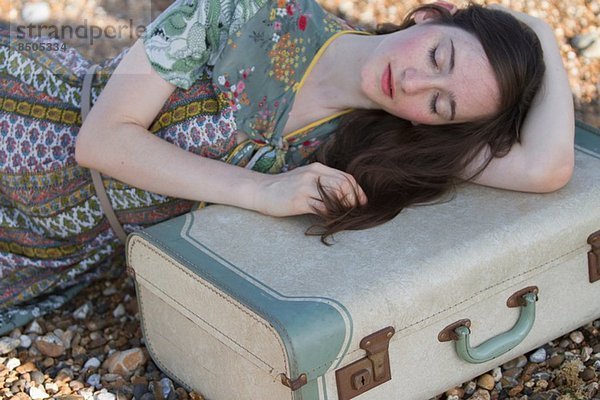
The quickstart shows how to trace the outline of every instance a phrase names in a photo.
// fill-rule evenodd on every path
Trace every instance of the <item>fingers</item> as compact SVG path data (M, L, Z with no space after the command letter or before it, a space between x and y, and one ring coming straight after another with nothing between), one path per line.
M313 163L314 167L313 168L317 175L315 178L315 191L316 189L317 178L325 190L327 190L337 198L347 207L352 207L366 204L368 200L366 195L363 190L352 175L343 171L328 167L319 163ZM316 196L320 198L317 190Z

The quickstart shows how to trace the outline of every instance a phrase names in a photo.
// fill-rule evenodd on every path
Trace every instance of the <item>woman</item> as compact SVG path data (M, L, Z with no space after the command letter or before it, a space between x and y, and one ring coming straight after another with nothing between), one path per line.
M118 57L103 64L94 78L90 96L94 106L80 129L77 114L86 101L80 89L91 64L69 49L48 53L20 52L5 34L0 53L0 81L4 100L1 117L2 207L0 331L10 329L64 302L67 295L55 296L59 289L73 288L69 294L98 277L119 274L123 250L103 213L86 167L102 171L111 204L126 231L139 229L189 211L194 201L228 204L276 216L316 213L325 217L325 235L341 229L358 229L384 222L410 204L434 199L450 187L452 175L467 179L490 163L473 181L486 185L537 192L552 191L568 182L572 168L572 106L566 78L551 30L539 21L519 15L540 37L547 67L543 96L537 96L526 120L520 125L542 79L544 65L536 35L504 13L492 13L474 6L464 12L442 2L413 13L414 26L386 35L366 35L327 13L311 0L194 2L176 1L148 29L143 38ZM413 153L425 164L402 163L403 158ZM433 167L420 174L421 165Z

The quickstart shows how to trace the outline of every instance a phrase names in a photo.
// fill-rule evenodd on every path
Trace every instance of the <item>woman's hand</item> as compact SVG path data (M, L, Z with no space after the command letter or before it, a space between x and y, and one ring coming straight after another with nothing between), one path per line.
M267 215L281 217L311 213L316 214L313 208L325 212L325 208L317 187L318 177L325 190L339 198L350 206L367 203L367 198L364 192L356 182L353 176L343 171L332 168L317 162L308 165L296 168L291 171L279 174L265 174L263 180L254 196L253 202L255 210Z

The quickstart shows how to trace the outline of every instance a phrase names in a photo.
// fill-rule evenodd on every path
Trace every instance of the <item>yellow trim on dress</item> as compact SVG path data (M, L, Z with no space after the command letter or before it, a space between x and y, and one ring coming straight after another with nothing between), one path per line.
M336 33L326 40L326 41L320 48L312 59L296 89L295 92L298 93L305 83L308 76L316 64L333 40L345 34L350 34L350 33L366 35L370 35L369 32L350 30L344 30ZM302 133L314 127L324 123L330 120L353 111L353 109L347 109L326 117L325 117L313 122L306 126L298 129L282 137L286 139Z
M333 40L345 34L355 33L354 34L370 35L369 32L350 30L344 30L336 33L326 40L326 41L319 49L311 61L304 74L295 91L297 93L303 86L308 76L316 64ZM286 140L291 137L297 135L335 118L353 111L353 109L346 109L313 122L305 126L283 136ZM238 152L242 145L249 141L253 141L249 137L236 146L232 151L227 159L228 162ZM260 148L266 144L254 143Z

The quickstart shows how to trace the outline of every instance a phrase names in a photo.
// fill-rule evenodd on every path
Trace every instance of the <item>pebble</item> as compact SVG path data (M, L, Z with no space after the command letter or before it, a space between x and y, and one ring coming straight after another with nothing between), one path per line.
M39 24L45 22L50 18L51 14L51 10L49 4L45 2L41 1L41 2L30 3L26 3L23 7L22 12L22 17L25 22L29 24Z
M71 380L73 381L69 382L69 386L72 390L77 391L84 388L84 384L78 380Z
M145 355L141 348L134 348L124 351L118 351L109 356L103 364L103 368L105 368L111 373L119 374L124 377L130 376L136 369L145 364L147 360Z
M538 363L544 362L546 359L546 351L543 347L538 349L530 355L529 360L529 361L533 362Z
M165 377L160 380L160 386L162 393L163 398L168 399L169 399L170 395L175 393L175 389L173 383L169 378Z
M447 397L447 400L451 397L458 399L460 399L464 396L465 392L463 388L459 387L455 387L451 389L450 389L445 393ZM179 397L181 397L179 394L178 392Z
M95 395L95 400L115 400L116 398L116 396L112 393L106 392L102 392Z
M34 363L32 362L27 362L23 364L16 368L17 373L22 374L23 374L34 371L37 369Z
M118 289L114 286L110 286L102 291L103 296L107 296L107 297L112 295L118 293Z
M562 339L559 343L559 347L564 348L562 349L567 349L571 345L571 341L568 339Z
M583 346L585 347L582 347L580 352L581 360L584 362L588 361L591 357L593 352L593 349L592 348L588 346Z
M494 388L495 382L495 381L492 375L488 374L483 374L478 378L477 383L478 386L488 390L492 390Z
M115 318L119 318L125 315L126 313L126 311L124 306L121 302L113 311L113 315Z
M99 388L101 385L101 376L98 374L91 374L86 381L86 383L97 388Z
M490 400L490 393L486 390L480 389L476 391L475 391L471 397L468 399L473 400Z
M546 381L551 379L551 374L547 372L537 372L533 374L532 377L535 381L542 380L546 380Z
M63 332L59 335L57 334L60 338L64 345L65 349L70 349L75 333L71 330L65 330L67 331Z
M148 384L147 383L145 384L135 384L133 390L134 394L134 398L139 399L137 398L141 398L144 394L149 392Z
M66 349L63 342L57 335L53 333L49 333L36 339L35 344L38 350L44 355L54 358L58 357L64 354Z
M20 393L16 393L10 400L31 400L31 398L28 394L23 392L18 392ZM63 400L62 398L61 400Z
M519 368L523 368L527 363L527 357L524 355L522 355L502 365L503 369L509 369L517 367Z
M520 368L516 367L505 371L503 375L504 376L509 377L516 378L520 376L523 370L523 368Z
M500 381L501 387L504 388L512 388L518 385L520 383L519 382L516 378L509 376L504 376Z
M574 331L569 334L569 338L575 343L577 344L581 344L584 340L584 335L579 331Z
M589 381L596 378L596 373L593 368L587 367L582 371L580 372L579 377L585 381Z
M45 399L50 397L50 396L44 389L34 386L32 386L29 390L29 395L33 400L40 399Z
M37 320L33 320L29 325L26 330L25 333L32 333L40 335L42 335L44 332L41 326Z
M580 51L581 55L584 57L592 59L600 59L600 32L588 32L590 33L575 36L571 41L571 44Z
M19 339L17 339L9 337L3 337L0 341L0 355L8 354L9 353L17 348L20 344L21 343Z
M492 370L492 375L494 379L494 381L498 382L502 377L503 376L502 371L500 367L497 367Z
M100 367L101 363L99 359L95 357L94 357L87 360L83 367L85 369L96 369Z
M121 375L108 373L109 374L104 374L102 377L103 380L107 382L114 382L123 379Z
M47 392L51 393L49 394L54 394L58 392L59 390L59 389L58 385L54 382L47 382L44 386Z
M556 354L548 359L548 366L552 368L557 368L561 365L565 358L564 355L560 354Z
M508 392L509 396L513 397L517 395L523 391L524 387L522 384L517 384L517 385L511 388Z
M74 311L72 316L76 319L82 320L87 319L92 312L93 310L91 305L88 301Z
M74 372L69 368L64 368L60 370L56 376L56 381L60 382L67 383L74 379Z
M27 349L31 347L32 343L32 342L31 338L27 335L20 335L19 340L20 340L20 344L19 347Z
M20 359L16 358L11 358L7 360L6 365L6 367L10 372L21 365L21 363Z
M42 372L38 371L32 371L30 375L32 381L38 385L39 385L43 384L44 380L45 380L44 375Z

